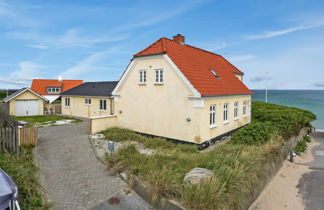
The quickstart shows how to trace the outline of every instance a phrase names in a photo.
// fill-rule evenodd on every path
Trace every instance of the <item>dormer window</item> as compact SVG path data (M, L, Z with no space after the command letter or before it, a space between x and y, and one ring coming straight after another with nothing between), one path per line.
M52 94L57 94L61 92L61 88L59 87L48 87L47 89L47 93Z
M219 78L219 76L212 67L210 70L215 77Z

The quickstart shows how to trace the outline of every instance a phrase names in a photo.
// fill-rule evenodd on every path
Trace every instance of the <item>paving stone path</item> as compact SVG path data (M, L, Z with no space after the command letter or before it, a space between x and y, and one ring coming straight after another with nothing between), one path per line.
M117 176L110 176L105 167L95 156L87 136L88 128L88 121L85 120L81 123L49 127L39 129L39 143L36 152L36 160L40 168L41 183L48 199L54 203L54 209L114 209L112 210L130 209L141 210L150 209L148 205L136 193L132 192L131 194L125 195L124 189L127 188L126 183ZM120 204L116 205L112 205L108 204L108 199L112 197L116 197L120 199Z

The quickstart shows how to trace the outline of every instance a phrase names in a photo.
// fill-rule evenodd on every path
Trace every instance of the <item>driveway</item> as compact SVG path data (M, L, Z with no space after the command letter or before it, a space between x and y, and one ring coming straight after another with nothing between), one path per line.
M148 204L143 200L134 192L126 195L124 190L127 188L127 184L117 176L110 176L106 168L95 156L87 136L88 128L88 121L84 120L83 122L75 124L41 128L39 130L39 141L36 153L36 159L40 168L41 183L48 199L54 203L54 209L110 209L115 210L128 209L141 210L150 209ZM117 198L121 202L116 205L112 205L107 201L111 198Z
M298 188L305 205L305 209L310 210L317 210L324 209L324 151L324 132L317 132L312 134L313 139L318 143L317 146L314 146L311 151L312 152L313 160L312 162L305 164L311 169L310 172L303 174L301 178L297 187Z

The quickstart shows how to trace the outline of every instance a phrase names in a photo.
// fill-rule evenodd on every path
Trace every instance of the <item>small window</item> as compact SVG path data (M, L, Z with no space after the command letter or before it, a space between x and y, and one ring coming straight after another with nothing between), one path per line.
M85 99L85 103L86 105L90 105L91 103L91 99Z
M155 83L159 84L163 83L163 70L162 69L158 69L156 70L155 71Z
M100 101L100 105L99 109L102 110L106 110L106 100L102 99Z
M235 102L234 105L234 119L238 119L238 112L239 102Z
M68 107L70 106L70 98L65 98L65 106Z
M210 70L215 77L219 78L219 76L213 68L210 69Z
M48 87L47 89L47 93L60 93L60 88Z
M224 105L224 111L223 116L224 122L228 122L228 109L229 105L230 104L226 103Z
M247 115L247 101L243 101L243 115Z
M210 108L210 125L211 127L215 127L216 125L216 105L211 105Z
M140 84L145 84L146 82L146 70L140 70L139 73L139 80Z

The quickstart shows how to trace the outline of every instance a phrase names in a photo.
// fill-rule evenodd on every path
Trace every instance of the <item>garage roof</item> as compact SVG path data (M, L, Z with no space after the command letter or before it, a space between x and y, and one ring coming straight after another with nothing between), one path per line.
M117 84L119 82L117 81L109 81L105 82L86 82L78 86L66 91L60 94L63 96L87 96L106 97L110 97L112 96L112 92Z
M45 101L49 101L46 98L38 94L30 89L31 88L26 87L24 88L23 88L15 92L8 96L4 99L5 103L6 103L20 95L27 91L28 91L39 97Z

